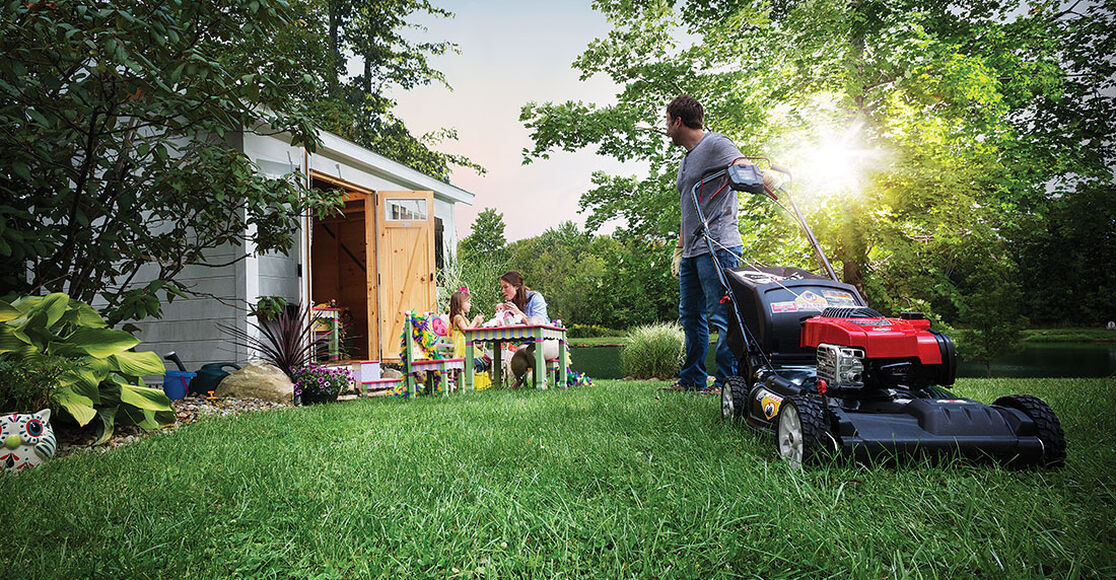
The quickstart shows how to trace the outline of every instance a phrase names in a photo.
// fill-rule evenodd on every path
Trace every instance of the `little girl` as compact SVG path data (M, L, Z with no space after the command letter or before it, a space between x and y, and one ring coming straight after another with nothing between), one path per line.
M451 335L454 348L454 358L461 358L465 356L465 339L463 331L475 328L484 320L483 314L478 314L470 320L466 318L471 309L471 298L467 288L461 287L450 296L450 317ZM482 390L491 385L491 381L486 371L490 363L483 354L474 359L474 390Z

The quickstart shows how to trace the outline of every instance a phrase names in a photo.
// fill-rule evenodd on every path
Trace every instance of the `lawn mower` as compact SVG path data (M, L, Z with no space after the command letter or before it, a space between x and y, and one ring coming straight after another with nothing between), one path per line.
M840 282L785 185L771 187L780 172L789 185L791 172L769 162L768 186L764 185L764 173L754 162L765 158L745 158L754 163L736 164L707 173L691 190L701 223L695 234L705 238L711 256L716 242L705 234L708 224L699 204L699 189L724 180L722 187L768 197L793 216L803 230L827 277L795 267L746 266L725 270L713 259L731 313L727 339L738 363L738 372L722 385L721 410L724 419L740 419L757 431L774 434L778 452L794 466L819 462L828 456L850 456L858 460L895 461L918 457L961 457L978 460L991 459L1008 465L1058 467L1065 463L1066 447L1063 431L1055 413L1041 399L1027 395L1004 395L988 405L952 394L945 388L954 383L958 358L951 338L933 330L925 315L908 311L889 318L869 307L854 286ZM779 201L780 193L790 200L793 213Z

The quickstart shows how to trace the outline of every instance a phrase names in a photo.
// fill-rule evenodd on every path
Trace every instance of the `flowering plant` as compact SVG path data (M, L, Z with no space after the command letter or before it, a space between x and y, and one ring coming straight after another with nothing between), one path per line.
M329 367L321 365L312 364L296 371L293 376L294 394L303 403L331 401L336 399L339 394L352 384L352 374L348 367Z

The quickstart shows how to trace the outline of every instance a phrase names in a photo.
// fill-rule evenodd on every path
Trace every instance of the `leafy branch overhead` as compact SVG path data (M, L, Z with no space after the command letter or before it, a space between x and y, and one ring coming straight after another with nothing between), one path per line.
M663 132L665 105L679 93L693 94L706 106L706 127L729 135L745 154L768 156L794 171L792 188L845 281L858 285L883 310L929 309L955 320L967 294L986 294L987 287L974 283L983 264L1017 262L1004 269L1019 281L1057 276L1041 252L1058 252L1053 240L1079 238L1065 233L1062 217L1088 206L1098 226L1113 231L1116 220L1112 166L1116 164L1116 118L1112 117L1116 64L1110 48L1116 40L1116 2L1033 4L1028 11L994 0L973 3L875 2L617 2L601 0L593 4L613 25L608 34L591 42L573 64L585 78L603 74L621 87L612 105L563 101L524 104L520 118L534 142L522 152L526 164L556 152L589 149L622 161L647 161L652 169L645 175L597 175L579 203L591 230L618 219L621 232L667 241L678 235L677 200L673 178L683 151L669 142ZM742 228L749 260L784 263L806 253L787 220L753 198L741 198ZM1107 310L1101 289L1116 287L1116 275L1101 261L1114 255L1116 242L1109 239L1083 260L1064 284L1079 289L1079 309L1063 309L1072 320ZM1042 305L1041 290L1022 297ZM1084 225L1076 232L1093 240Z

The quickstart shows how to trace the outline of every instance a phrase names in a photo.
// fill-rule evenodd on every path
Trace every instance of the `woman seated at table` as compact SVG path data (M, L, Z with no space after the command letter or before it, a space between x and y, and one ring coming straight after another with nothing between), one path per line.
M550 324L546 301L540 293L525 286L523 276L517 271L509 271L500 277L501 292L507 301L496 305L496 312L511 311L520 316L529 324ZM513 387L519 387L528 371L534 369L535 355L535 346L533 342L524 342L516 351L511 360L511 373L517 378ZM550 360L558 357L559 348L556 340L547 340L543 344L544 359Z

